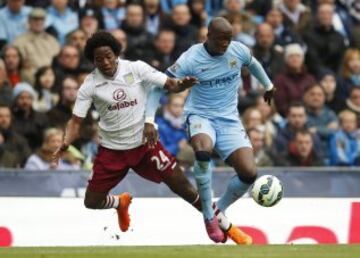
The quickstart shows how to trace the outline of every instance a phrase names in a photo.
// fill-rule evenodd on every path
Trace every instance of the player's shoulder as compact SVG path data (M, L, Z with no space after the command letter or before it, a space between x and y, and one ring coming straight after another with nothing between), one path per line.
M202 51L203 47L203 43L199 43L195 44L188 48L184 53L187 57L192 58L196 57L196 54L200 53Z
M231 41L230 46L231 49L238 50L244 50L248 49L248 47L242 43L237 41Z
M97 69L94 69L93 71L86 76L80 88L91 87L97 87L95 86L103 82L102 77L100 73Z
M141 60L132 61L128 60L121 60L121 64L130 72L137 74L142 72L145 71L151 67L150 65L145 62Z

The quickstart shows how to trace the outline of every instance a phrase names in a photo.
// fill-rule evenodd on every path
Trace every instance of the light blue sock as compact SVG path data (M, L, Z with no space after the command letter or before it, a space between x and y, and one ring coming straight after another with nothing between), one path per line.
M212 219L214 216L214 212L212 206L212 200L211 175L211 166L209 161L197 161L196 159L194 166L194 172L198 190L200 196L202 208L202 212L205 219Z
M219 209L223 212L233 203L246 193L251 184L248 184L241 181L238 176L234 176L230 181L225 192L221 198L218 201L216 205L218 209Z

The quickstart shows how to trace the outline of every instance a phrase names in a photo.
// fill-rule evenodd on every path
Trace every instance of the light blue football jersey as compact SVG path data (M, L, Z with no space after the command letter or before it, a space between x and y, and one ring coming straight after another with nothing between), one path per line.
M184 110L186 115L195 114L207 117L222 117L230 119L239 119L237 107L238 99L238 90L241 84L241 67L249 65L252 59L251 51L244 45L238 42L232 41L224 54L220 56L211 56L205 48L203 43L197 44L193 46L183 53L173 65L167 69L167 74L172 77L181 78L188 76L193 76L197 78L200 83L193 86L187 99Z

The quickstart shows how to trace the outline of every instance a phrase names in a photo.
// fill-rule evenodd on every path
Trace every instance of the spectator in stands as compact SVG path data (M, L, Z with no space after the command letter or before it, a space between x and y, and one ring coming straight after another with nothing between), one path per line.
M232 14L234 15L230 15L226 16L226 17L231 24L233 29L233 40L240 42L251 48L255 45L255 38L250 34L244 31L243 30L243 23L242 18L240 14Z
M340 64L339 60L342 59L345 47L344 39L340 33L336 32L332 24L332 20L334 11L334 6L329 4L321 4L318 9L315 22L311 28L305 32L303 38L308 48L306 60L307 66L310 72L316 75L318 75L322 69L327 68L331 69L332 71L337 72Z
M27 26L28 16L32 8L24 6L24 0L7 0L6 6L0 9L0 42L0 48L6 43L12 43L14 39L22 34L26 31Z
M17 47L10 45L8 45L3 48L2 53L2 57L5 63L7 73L7 77L8 81L13 88L17 83L18 83L22 81L27 81L26 75L23 70L23 63L20 51Z
M1 58L0 61L0 104L2 104L10 106L11 104L12 92L12 88L9 84L7 80L7 76L5 64L3 60Z
M171 12L175 6L183 4L186 4L188 0L160 0L161 7L163 11L167 14L171 14Z
M158 0L146 0L144 1L145 21L145 25L147 32L151 33L154 37L157 35L161 24L163 19L163 14L161 8L160 1Z
M16 168L18 164L16 155L13 153L9 151L4 148L5 138L5 137L2 131L0 129L0 168Z
M15 39L14 44L19 49L24 61L24 66L27 75L33 82L33 76L37 69L43 66L50 65L54 56L58 54L60 50L60 46L58 42L54 37L49 34L45 32L44 27L46 12L42 9L38 8L34 8L29 15L29 31L23 34Z
M191 16L190 24L191 24L199 29L200 28L204 26L207 26L209 21L210 21L210 18L205 9L205 0L189 0L188 3L189 8Z
M98 10L86 7L86 8L81 9L79 12L79 16L80 24L79 29L83 30L86 34L86 39L90 38L91 36L101 28L103 28L103 19L102 14Z
M288 108L291 103L297 101L301 101L305 90L305 88L312 86L316 82L314 78L311 74L307 73L304 64L304 52L299 44L290 44L285 47L285 53L284 57L285 61L284 67L284 71L277 74L274 80L274 84L277 88L277 92L274 99L278 111L284 118L288 112Z
M339 93L342 98L346 98L348 97L350 92L353 87L359 87L360 89L360 50L358 49L347 49L344 55L344 57L341 69L340 82L340 88L339 86L340 91Z
M126 33L127 37L128 46L127 50L125 54L126 58L131 60L146 59L145 55L147 50L151 47L152 38L153 38L151 34L145 29L144 12L143 8L140 4L132 3L126 6L126 15L124 20L121 25L121 29Z
M190 24L191 17L189 9L186 4L176 5L173 9L170 20L164 25L164 29L165 28L175 31L176 35L176 42L175 53L176 57L186 50L196 42L197 38L197 28Z
M264 21L264 18L266 15L270 10L273 4L273 1L263 0L254 0L250 1L244 1L245 3L245 10L253 16L253 20L254 20L258 23L260 23Z
M360 127L360 88L355 87L351 89L349 98L346 99L346 108L352 111L357 115L358 127Z
M311 12L310 8L302 4L300 0L284 0L279 4L278 9L282 12L284 19L284 23L285 27L289 28L294 32L299 33L299 34L308 29L311 22Z
M299 36L290 29L284 25L283 20L283 16L282 12L278 9L272 9L267 13L265 21L273 28L275 36L274 44L279 45L283 47L289 44L298 43L302 43L302 42Z
M63 131L59 129L55 128L48 128L44 133L44 140L41 148L37 149L35 153L30 156L26 162L24 169L31 170L47 170L51 169L64 170L70 170L75 168L69 164L65 163L63 159L60 159L58 164L52 162L52 154L56 149L60 147L62 142L63 136Z
M258 26L255 36L256 40L256 44L253 49L253 55L257 58L264 68L267 73L271 78L275 78L273 77L280 72L283 66L283 56L282 51L274 47L274 33L272 28L268 23L263 23Z
M94 124L93 125L91 128L91 139L86 143L82 146L81 151L84 155L84 168L87 169L92 169L94 160L98 151L98 147L100 142L99 134L99 130L98 125Z
M256 166L261 167L267 166L265 167L273 166L273 162L270 153L269 155L269 151L266 147L264 141L264 135L263 130L258 130L260 129L253 128L248 131L248 135L250 139L253 150Z
M278 113L277 112L275 106L272 104L271 106L267 103L265 101L262 94L258 94L260 95L256 97L255 108L259 110L261 114L262 120L262 122L264 126L264 140L265 146L270 147L273 145L273 140L276 137L278 130L284 126L285 122L284 118Z
M69 0L52 0L52 4L47 10L48 15L47 18L47 26L54 30L61 45L65 44L66 36L67 34L79 27L79 22L78 15L73 11L71 9L68 5Z
M70 76L66 76L63 80L61 87L61 92L60 99L59 103L48 112L48 116L51 127L65 128L66 123L70 118L72 114L72 110L77 94L79 88L79 84L75 78Z
M16 163L15 167L22 167L25 163L26 159L30 156L31 150L26 139L21 135L12 130L12 117L10 107L5 105L0 104L0 130L3 136L5 141L3 142L2 147L5 151L9 152L15 155L17 163Z
M315 166L323 166L324 164L322 160L318 155L318 153L314 150L313 145L314 145L312 135L309 131L305 130L300 130L295 133L295 137L293 143L292 141L289 147L288 152L284 158L285 159L279 159L281 158L275 160L275 165L290 166L298 166L302 167Z
M246 130L249 130L255 128L259 129L264 130L264 125L262 121L262 115L258 109L254 107L248 107L244 112L242 116L242 121Z
M325 3L330 4L334 6L334 13L333 17L332 22L334 29L338 32L344 37L346 46L349 46L350 41L352 40L352 36L351 27L353 26L353 22L352 22L350 13L338 3L339 1L333 0L317 0L317 4L318 6ZM316 12L316 8L314 8L312 12Z
M93 65L84 55L84 50L86 42L86 34L83 30L79 29L77 29L68 35L67 36L67 45L75 46L78 50L80 55L80 60L79 69L86 70L93 70Z
M182 158L186 157L186 160L181 160L181 162L187 164L188 166L191 165L194 160L194 154L191 148L188 143L188 138L182 116L183 114L184 101L183 97L175 94L169 96L168 101L165 107L162 115L156 117L156 122L159 127L158 132L159 130L160 141L170 153L176 157L179 156Z
M208 15L213 16L217 16L219 12L223 9L224 3L225 0L214 0L208 1L209 0L205 1L205 7L208 14Z
M122 48L120 56L120 58L124 58L124 53L126 52L128 44L127 41L127 37L126 33L122 30L121 29L117 29L112 31L111 32L111 33L115 38L121 44Z
M55 80L55 76L54 72L50 66L44 66L37 71L35 75L35 83L34 88L37 94L37 97L33 104L34 109L39 112L47 112L58 103L59 99L59 94L52 92L52 88L54 87Z
M119 28L120 25L125 16L125 9L124 7L119 5L119 1L117 0L104 0L103 3L103 7L102 5L101 11L103 18L104 25L104 29L109 30L113 30Z
M30 147L33 151L40 146L42 142L42 136L44 131L48 126L48 120L46 115L38 112L33 109L33 104L36 94L33 88L30 84L26 83L18 83L14 89L13 94L13 104L12 108L13 118L12 127L14 131L20 134L25 137L28 141Z
M336 114L331 110L325 106L325 93L323 89L320 85L316 84L306 89L304 96L304 102L306 107L308 120L309 131L313 133L318 133L326 147L330 136L338 129L338 122Z
M220 11L218 15L221 16L229 15L234 14L240 13L243 12L243 8L244 6L242 1L240 0L225 0L224 3L223 9Z
M74 76L74 77L78 74L80 65L80 54L79 50L75 47L71 45L65 45L61 50L61 51L54 61L53 63L53 67L55 74L55 86L53 90L53 91L57 92L61 92L61 88L60 88L65 77L70 76Z
M164 71L174 63L176 59L175 58L174 54L175 42L175 33L171 30L160 30L159 34L156 35L153 48L151 48L149 53L148 56L150 57L148 61L149 64L161 71Z
M202 27L198 30L197 39L197 43L204 43L206 41L207 37L208 30L207 27Z
M86 33L82 30L80 29L76 29L68 34L67 39L67 44L70 45L74 46L77 48L82 52L83 52L86 44Z
M291 142L295 139L295 133L300 130L308 129L307 122L307 117L305 107L301 102L295 102L290 105L287 116L287 122L284 127L279 129L274 141L274 145L276 153L283 155L287 152ZM317 133L313 133L312 136L314 144L314 147L319 156L322 157L324 152L323 145L319 136Z
M226 0L225 2L224 0L224 5L225 9L218 14L230 20L230 17L235 16L240 16L241 21L243 29L244 32L247 33L251 34L254 32L255 26L251 15L243 9L244 5L244 1L240 0Z
M339 113L340 127L330 139L330 165L341 166L352 166L360 164L359 153L360 148L359 147L360 142L357 138L359 134L357 127L357 117L355 113L349 110L345 110Z
M334 72L329 69L324 69L320 74L318 78L319 83L320 85L324 90L326 96L326 100L325 102L326 106L327 106L336 113L340 111L345 108L345 99L341 96L339 87L337 86L337 82L336 77Z

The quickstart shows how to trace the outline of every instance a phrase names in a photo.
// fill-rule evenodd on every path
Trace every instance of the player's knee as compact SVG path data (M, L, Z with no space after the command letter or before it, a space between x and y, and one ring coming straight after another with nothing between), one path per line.
M209 162L211 158L211 156L210 152L206 151L196 151L195 154L196 160L202 162Z
M84 206L89 209L98 209L100 206L99 202L93 199L89 198L85 198L84 201Z
M250 173L242 174L238 174L239 179L243 182L247 184L253 184L255 181L257 177L257 173L255 169L253 169L255 170Z
M196 151L195 154L196 160L202 172L207 171L210 165L210 161L211 157L210 152L206 151ZM195 175L197 171L198 170L195 170Z

